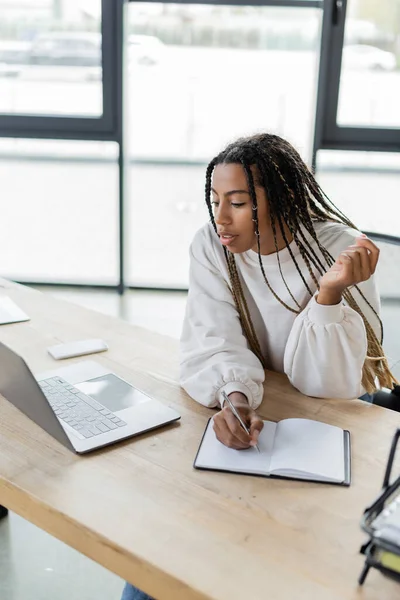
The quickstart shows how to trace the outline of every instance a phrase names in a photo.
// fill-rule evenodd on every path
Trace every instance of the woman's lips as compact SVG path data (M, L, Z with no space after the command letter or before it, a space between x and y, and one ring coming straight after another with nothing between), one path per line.
M233 243L237 236L236 235L228 234L219 234L220 240L223 245L228 246Z

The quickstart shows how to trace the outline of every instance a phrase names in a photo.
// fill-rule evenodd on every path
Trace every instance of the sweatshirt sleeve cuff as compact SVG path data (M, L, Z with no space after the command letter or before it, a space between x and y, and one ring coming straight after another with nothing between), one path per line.
M343 320L344 316L344 308L342 302L335 305L324 305L318 304L316 298L317 294L311 299L310 307L308 313L308 317L310 321L317 325L326 325L334 323L339 323Z
M253 409L253 396L249 387L241 382L233 381L226 384L220 388L217 392L216 397L222 409L224 404L224 400L222 394L223 391L227 395L234 392L238 392L243 393L246 397L250 405Z

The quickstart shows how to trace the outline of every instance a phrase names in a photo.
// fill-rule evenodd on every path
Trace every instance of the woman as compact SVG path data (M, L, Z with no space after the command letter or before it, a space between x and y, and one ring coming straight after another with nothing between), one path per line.
M321 397L355 398L375 390L377 384L391 388L395 380L390 371L381 345L382 333L379 297L373 277L380 252L372 241L356 230L353 224L327 198L295 149L286 141L275 135L261 134L234 142L210 162L206 176L206 198L211 222L197 233L192 244L189 293L181 343L181 384L194 399L209 407L223 407L223 390L241 411L251 427L251 437L246 434L227 406L214 417L215 432L221 442L233 448L246 448L256 441L263 422L255 413L262 400L265 368L286 373L293 385L306 395Z
M206 199L211 221L196 234L190 250L191 259L189 293L181 343L181 384L196 401L208 406L223 408L214 417L214 428L219 441L232 448L241 449L254 445L264 424L256 411L262 400L265 368L286 373L293 385L305 394L320 397L354 398L375 391L376 379L381 386L392 387L394 380L381 347L382 333L379 298L373 277L379 257L379 250L372 241L356 230L354 226L326 197L295 149L286 141L276 135L262 134L240 140L230 145L210 162L206 175ZM244 431L228 406L224 407L222 391L226 393L250 428L250 436ZM152 600L148 596L127 583L122 600Z

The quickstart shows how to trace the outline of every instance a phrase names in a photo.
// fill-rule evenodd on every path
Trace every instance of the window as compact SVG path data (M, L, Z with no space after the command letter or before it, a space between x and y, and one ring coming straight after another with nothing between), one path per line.
M204 203L204 175L207 162L232 139L260 131L275 132L289 139L308 161L311 155L311 150L321 10L313 8L291 8L141 3L131 3L128 8L128 65L126 106L129 111L127 135L131 160L130 175L130 194L127 200L126 237L126 278L129 285L184 287L188 282L188 247L195 231L208 221L208 215Z
M101 50L101 0L68 0L68 2L55 2L29 3L17 0L1 9L0 34L0 113L8 114L62 116L98 117L103 114L102 69Z
M0 275L23 281L98 284L118 285L118 182L117 143L96 142L7 139L0 141L0 177L2 184L2 192L0 196Z
M400 185L400 154L388 153L327 151L320 151L318 155L317 168L317 178L324 190L334 203L362 230L395 236L399 236L400 209L398 189Z
M378 3L372 3L368 0L348 0L340 82L338 114L338 125L345 125L371 127L400 127L400 113L398 109L400 102L400 48L399 44L400 34L400 5L392 0L383 0Z
M314 147L314 156L319 149L383 151L398 152L400 145L400 120L397 108L400 98L400 48L399 44L400 28L399 4L391 0L374 1L366 0L325 0L318 93Z

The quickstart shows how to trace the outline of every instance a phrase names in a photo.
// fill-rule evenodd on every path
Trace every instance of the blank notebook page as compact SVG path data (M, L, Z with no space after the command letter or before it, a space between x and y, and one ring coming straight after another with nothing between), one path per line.
M260 453L254 447L244 450L237 450L229 448L225 446L217 440L213 427L213 419L210 420L198 454L195 463L197 467L211 468L215 469L248 473L255 474L268 474L271 458L271 454L276 428L276 423L264 421L264 427L260 434L258 442Z
M343 430L337 427L305 419L287 419L278 423L274 443L271 465L271 473L278 472L283 474L287 471L292 473L297 472L308 473L340 482L345 480L344 439Z

